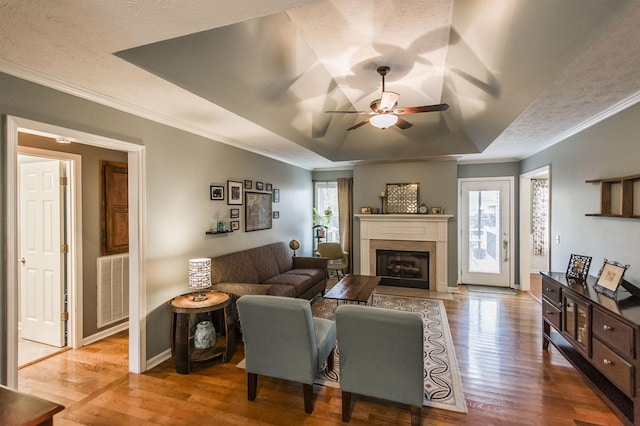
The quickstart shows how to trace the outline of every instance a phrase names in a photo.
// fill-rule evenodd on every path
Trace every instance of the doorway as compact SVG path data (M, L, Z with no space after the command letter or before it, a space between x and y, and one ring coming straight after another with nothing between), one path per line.
M20 267L18 294L20 307L18 355L19 367L32 363L57 353L76 342L75 335L82 332L81 327L68 327L62 315L66 312L76 316L74 300L79 300L76 289L82 288L82 276L74 266L81 264L76 260L81 259L82 245L81 239L77 239L79 228L76 223L76 218L81 216L81 192L76 190L76 178L80 179L81 156L74 154L20 146L18 150L19 182L19 210L18 223Z
M129 353L129 372L140 373L146 370L146 336L143 324L146 305L144 272L142 266L144 262L144 234L145 230L144 215L145 160L146 154L144 146L61 127L12 116L6 116L7 139L5 164L7 173L6 191L7 195L7 259L18 259L17 210L17 172L18 132L28 132L54 138L63 137L73 142L128 152L129 170L129 195L130 217L129 225L130 245L130 266L129 270L130 290ZM7 354L7 385L17 390L18 340L18 287L18 262L7 262L7 326L6 340ZM80 313L69 321L69 327L81 327L81 306L76 299L72 308ZM73 345L78 348L81 344L81 334L75 332Z
M513 177L497 177L494 178L459 179L460 198L459 202L460 234L460 274L459 279L460 283L504 287L512 287L513 282L513 248L511 242L511 235L513 235Z
M552 248L550 240L551 206L551 170L549 165L520 175L520 239L520 291L531 291L531 274L550 269L550 252Z

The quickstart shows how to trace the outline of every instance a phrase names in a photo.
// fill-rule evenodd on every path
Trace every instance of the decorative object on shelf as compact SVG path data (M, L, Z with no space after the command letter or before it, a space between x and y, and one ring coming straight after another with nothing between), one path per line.
M246 232L268 229L272 229L272 194L268 193L250 192L245 192L245 230Z
M273 211L273 219L279 219L279 211Z
M218 224L217 231L221 233L224 232L226 232L226 222L224 221L218 221Z
M296 257L296 249L297 251L300 247L300 244L298 240L297 240L294 239L289 242L289 246L293 251L293 257Z
M240 214L240 209L238 208L231 208L230 211L230 218L235 219L235 218L239 218Z
M386 197L386 194L383 190L380 194L381 203L381 207L380 211L383 215L384 213L384 205ZM373 211L371 212L375 214Z
M618 288L622 282L625 271L631 266L629 265L624 265L618 262L612 261L605 259L603 265L600 270L594 288L596 291L610 297L615 297Z
M210 348L215 346L216 338L216 331L211 321L201 321L196 325L196 329L194 333L194 349L205 349Z
M371 214L371 207L361 207L360 210L360 214Z
M211 286L211 258L195 258L189 260L189 287L195 291L193 295L193 301L201 301L206 300L207 296L202 290Z
M227 181L228 189L228 205L242 205L243 184L242 182L232 181Z
M251 180L245 179L244 182L244 188L245 190L250 189L252 189L253 185L253 181Z
M419 183L399 183L397 184L386 184L386 213L391 214L414 214L418 212L419 189Z
M219 186L211 185L210 188L210 199L213 200L224 200L224 188L223 186Z
M273 187L271 183L266 183L265 188L265 190L270 192L271 190L272 192Z
M381 212L379 208L373 208L372 206L371 210L371 214L380 214Z
M566 275L569 278L573 278L581 280L585 280L587 278L590 265L592 258L588 256L579 255L571 254L569 263L567 268Z
M273 192L273 203L279 203L280 201L280 190L278 189L274 189Z
M425 203L421 203L421 204L418 209L418 214L426 214L428 213L428 209Z
M264 183L262 182L256 181L256 190L258 190L262 191L264 188Z
M443 213L443 208L441 207L431 207L431 214L438 215L444 214Z
M240 229L240 222L237 220L235 220L230 222L231 231L235 231Z
M217 223L218 223L217 219L213 218L212 218L210 222L210 225L209 232L216 232L217 230Z

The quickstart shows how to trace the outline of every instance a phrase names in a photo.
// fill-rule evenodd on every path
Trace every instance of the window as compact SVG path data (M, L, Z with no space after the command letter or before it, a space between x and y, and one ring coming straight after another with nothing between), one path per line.
M339 230L338 209L338 199L337 184L336 180L331 182L315 182L315 208L321 220L321 224L326 225L327 227L326 237L320 241L327 242L339 242L340 238Z

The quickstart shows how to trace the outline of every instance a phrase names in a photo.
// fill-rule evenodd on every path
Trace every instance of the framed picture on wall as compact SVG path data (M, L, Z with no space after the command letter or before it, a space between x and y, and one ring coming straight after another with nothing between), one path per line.
M273 192L273 203L279 203L280 201L280 190L278 189L274 189Z
M241 217L240 216L240 209L238 208L231 208L230 211L230 218L232 219Z
M268 229L272 229L272 194L260 192L247 192L245 194L245 230L246 232Z
M243 202L243 183L235 181L228 181L228 205L241 205Z
M211 185L210 188L210 199L213 200L224 200L224 188L223 186L219 186Z

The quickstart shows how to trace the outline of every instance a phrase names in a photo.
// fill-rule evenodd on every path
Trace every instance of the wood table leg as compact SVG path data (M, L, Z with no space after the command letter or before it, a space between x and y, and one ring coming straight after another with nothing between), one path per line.
M174 358L176 366L176 371L181 374L189 374L190 370L189 353L189 314L177 314L176 319L174 341L175 354Z

